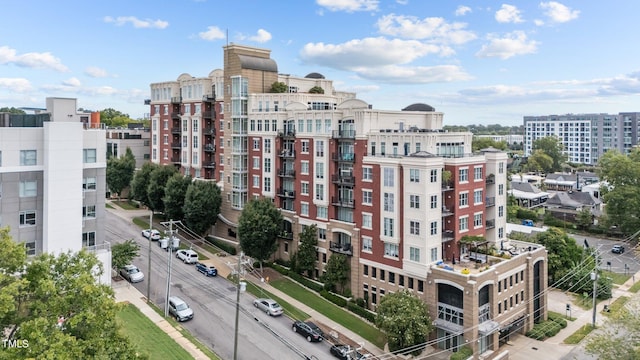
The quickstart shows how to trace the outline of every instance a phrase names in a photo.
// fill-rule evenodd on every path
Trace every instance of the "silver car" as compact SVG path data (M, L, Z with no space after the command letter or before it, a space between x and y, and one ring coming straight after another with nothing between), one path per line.
M172 295L169 299L169 313L179 322L186 321L192 319L194 315L193 310L189 307L185 301L180 298Z
M283 309L275 300L271 299L261 298L257 298L253 303L255 307L262 311L271 316L278 316L283 314Z
M120 269L120 275L127 280L132 283L135 283L140 282L144 280L144 275L139 269L136 265L129 264Z

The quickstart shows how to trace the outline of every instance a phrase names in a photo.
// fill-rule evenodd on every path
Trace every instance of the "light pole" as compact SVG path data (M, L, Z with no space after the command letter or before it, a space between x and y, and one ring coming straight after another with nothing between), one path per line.
M593 307L592 322L592 328L595 328L596 324L596 313L597 315L596 306L597 291L598 269L598 251L596 248L594 252L595 256L595 264L594 271L591 275L591 279L593 280L593 296L592 303Z
M150 289L151 267L151 248L152 242L151 237L153 226L153 210L151 210L150 217L149 233L148 242L148 259L147 280L147 295L146 293L147 304L150 300Z
M237 284L236 303L235 324L234 347L234 355L233 359L237 360L237 356L238 338L239 318L240 300L240 296L241 292L245 290L246 283L241 280L242 267L241 267L244 255L242 251L238 256L237 269L236 271L237 275Z
M173 259L172 252L174 239L173 233L174 233L172 225L174 224L172 218L169 223L169 241L167 250L168 256L168 272L166 288L165 307L165 317L169 316L168 315L170 291L171 273L172 261L172 257Z

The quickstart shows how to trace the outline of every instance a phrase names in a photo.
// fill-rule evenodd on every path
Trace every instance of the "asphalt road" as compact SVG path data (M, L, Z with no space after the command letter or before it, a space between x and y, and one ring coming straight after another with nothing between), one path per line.
M236 304L236 286L222 277L207 277L196 271L193 265L185 264L172 256L172 264L170 294L184 299L194 309L194 319L180 324L223 359L233 359ZM238 331L238 359L275 359L279 360L292 359L335 359L329 354L329 343L308 343L306 339L292 331L292 322L287 316L271 317L258 310L252 305L254 298L250 293L242 293L240 301L240 311ZM165 302L169 256L167 252L159 247L156 242L151 242L151 275L148 270L149 241L141 236L140 229L135 225L107 211L106 222L106 240L114 244L132 238L141 245L140 256L132 262L145 273L145 281L133 285L143 294L147 294L148 281L150 280L150 299L163 310Z
M584 246L585 238L590 248L598 249L601 260L601 265L603 269L618 273L634 274L640 270L640 261L635 255L631 245L627 243L617 240L612 240L588 236L568 234L575 239L579 246ZM612 245L623 245L626 250L623 254L615 254L611 252Z

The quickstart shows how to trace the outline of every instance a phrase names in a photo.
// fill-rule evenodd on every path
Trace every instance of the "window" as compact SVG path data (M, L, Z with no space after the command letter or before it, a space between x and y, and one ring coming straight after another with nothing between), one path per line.
M384 255L387 256L398 258L399 256L398 246L397 244L385 243L384 246L385 250Z
M19 214L19 222L21 227L31 226L35 226L36 224L36 211L21 211Z
M418 195L410 195L410 208L419 209L420 207L420 196Z
M96 209L95 205L89 205L83 207L83 218L95 218L96 216Z
M372 203L372 191L370 190L363 190L363 204L371 205Z
M309 140L302 140L301 143L301 152L304 153L308 153L309 151Z
M363 176L362 180L365 181L372 181L373 175L373 173L372 168L368 167L364 167L363 170Z
M477 228L482 227L482 213L478 213L480 214L474 214L474 228Z
M503 217L504 215L504 208L503 206L499 206L498 209L498 217Z
M464 168L466 169L460 169L458 170L459 174L459 182L464 182L468 181L468 169Z
M504 230L501 226L498 230L498 238L501 239L504 237Z
M304 202L301 202L300 211L301 215L304 216L308 216L309 214L309 204Z
M475 190L474 193L474 204L481 204L483 201L483 191L481 190Z
M252 148L254 151L259 150L260 150L260 139L258 138L254 138L252 141L253 146Z
M324 179L324 163L320 162L317 162L315 168L315 175L316 179Z
M301 161L301 174L308 175L309 173L309 162L307 161Z
M318 200L324 200L324 184L315 184L315 199Z
M83 247L94 246L95 246L95 242L96 234L95 232L90 232L86 233L83 233L82 235L82 239Z
M306 122L306 129L308 133L312 133L313 131L313 120L311 119L307 119Z
M381 281L385 281L385 270L381 269L380 270L380 279Z
M36 165L37 163L37 154L36 150L21 150L20 153L20 165L23 166L27 166Z
M504 193L504 184L499 184L498 187L498 195L503 195Z
M371 269L371 274L372 278L377 278L377 268L373 267Z
M410 182L420 183L420 173L419 169L410 169Z
M372 227L372 214L368 213L363 213L362 216L362 227L364 228L371 229Z
M266 173L270 173L271 171L271 159L269 158L265 158L264 161L264 170Z
M19 185L19 196L22 197L33 197L37 196L37 182L38 181L35 180L31 181L21 181Z
M392 193L384 193L384 211L393 212L394 210L394 194Z
M309 193L309 183L307 182L302 182L301 185L301 195L308 195Z
M321 241L326 241L326 229L320 228L318 228L318 239Z
M268 153L267 154L271 153L271 139L264 139L264 153Z
M369 269L368 265L363 265L363 275L368 276L369 274Z
M460 193L459 196L459 206L467 206L468 204L468 193L464 192L466 193Z
M384 235L389 237L393 237L393 231L394 219L385 217L384 220L384 228L383 233Z
M425 281L421 280L416 281L418 282L418 287L417 291L422 293L424 290L424 282Z
M362 251L371 252L372 252L372 238L368 237L362 237Z
M322 140L317 140L319 141L315 141L315 148L316 156L321 157L325 156L324 155L324 141Z
M436 221L432 221L430 224L430 234L433 235L437 235L438 227L438 222Z
M435 209L438 208L438 196L436 195L431 195L430 198L430 207L431 209Z
M459 229L460 231L464 231L468 230L468 216L464 216L466 217L461 217L460 220L459 225Z
M96 155L96 149L83 149L83 162L86 163L96 163L97 160Z
M482 169L483 171L482 167L474 167L474 180L482 180L483 178L483 174Z
M317 218L322 219L328 219L328 208L324 206L317 206L316 210L317 212Z
M271 192L271 178L269 177L264 177L264 191L267 192Z
M394 169L392 168L384 168L384 186L389 187L394 187Z
M252 168L255 169L260 169L260 158L258 157L253 157L252 160Z
M498 165L498 172L501 174L505 173L504 172L504 164L503 162L499 162Z
M415 235L420 235L420 223L417 221L410 221L410 234Z
M400 287L404 287L404 275L399 275L398 278L398 284Z
M417 262L420 262L420 249L412 247L409 247L409 260Z
M432 183L436 183L438 180L437 173L437 169L431 169L430 172L430 182Z
M28 242L25 244L26 250L26 255L30 256L31 255L35 255L36 253L36 243L34 242Z
M260 186L260 177L257 175L253 175L252 179L252 186L255 188L259 188Z
M431 254L430 258L431 262L437 261L438 257L438 249L436 248L431 248L430 252Z
M391 272L388 272L388 281L390 284L394 284L395 282L395 273Z

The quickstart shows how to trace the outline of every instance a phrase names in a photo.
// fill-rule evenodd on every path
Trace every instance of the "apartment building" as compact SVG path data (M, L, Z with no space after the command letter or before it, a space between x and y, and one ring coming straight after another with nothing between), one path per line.
M275 257L286 261L297 251L299 234L306 225L319 228L315 277L321 276L330 257L338 253L347 256L351 270L348 286L354 297L366 299L368 308L374 311L384 295L404 289L412 291L426 302L437 327L433 335L439 348L455 350L466 343L488 359L496 356L501 341L514 332L525 332L531 328L535 319L546 318L546 249L532 244L515 244L506 237L507 154L494 148L472 153L471 146L473 134L469 132L454 133L443 131L444 114L425 104L412 104L401 110L380 110L357 98L355 93L337 91L330 80L315 71L303 77L280 73L268 50L232 44L224 47L224 117L219 125L225 130L219 144L222 151L220 162L225 164L219 183L223 193L220 220L215 228L215 236L235 242L238 218L246 200L268 196L281 210L285 221ZM513 249L509 259L479 254L479 249ZM273 82L284 82L287 92L270 93ZM469 244L464 239L477 239Z
M28 256L46 253L56 254L68 251L78 251L84 248L95 252L106 270L101 282L110 284L111 255L109 245L105 240L104 220L105 214L106 135L98 123L92 122L92 113L77 112L77 99L51 97L46 99L46 110L33 114L18 115L5 113L0 115L0 226L8 226L13 240L25 244Z
M118 158L125 155L127 149L131 150L136 162L135 168L140 169L146 162L150 161L150 130L141 127L125 128L106 128L106 145L107 157L113 156Z
M618 114L578 114L531 116L524 116L525 137L524 142L524 156L531 156L533 144L536 139L552 136L557 137L562 144L570 162L595 165L603 154L610 149L615 149L623 153L628 153L632 147L637 145L640 131L639 112L622 112Z

